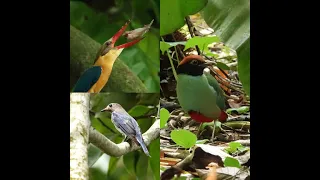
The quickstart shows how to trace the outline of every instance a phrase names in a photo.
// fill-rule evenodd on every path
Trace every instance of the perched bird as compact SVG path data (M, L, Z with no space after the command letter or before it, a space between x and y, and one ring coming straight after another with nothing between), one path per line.
M201 123L206 122L211 122L217 120L224 122L228 116L224 111L226 107L224 94L217 81L210 73L210 71L207 67L208 65L212 65L212 61L205 61L201 56L197 55L191 55L184 58L179 64L177 68L177 85L176 90L178 99L181 106L183 110L189 114L192 119L196 121ZM214 132L213 130L212 141L214 137ZM214 131L215 129L215 123L214 125Z
M129 21L111 38L104 43L101 47L97 54L94 65L83 73L77 82L73 89L73 92L80 92L99 93L106 84L110 76L114 63L123 50L124 49L132 46L142 40L143 38L140 37L135 39L136 40L121 45L115 46L115 43L124 32L130 21Z
M142 135L138 124L134 118L129 115L126 111L120 104L114 103L110 103L107 107L100 111L102 112L107 111L111 112L111 119L117 130L125 136L125 140L128 138L132 139L138 146L141 146L144 152L147 156L151 157L145 144Z

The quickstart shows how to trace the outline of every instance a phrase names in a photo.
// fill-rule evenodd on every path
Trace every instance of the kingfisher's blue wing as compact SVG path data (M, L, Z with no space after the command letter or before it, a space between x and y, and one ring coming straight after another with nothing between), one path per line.
M101 74L102 70L103 69L99 66L93 66L85 71L81 76L77 82L73 89L73 92L88 92L93 85L97 82Z
M127 135L136 135L137 133L137 126L138 126L136 121L130 116L126 114L117 112L112 112L112 117L111 117L116 127L120 129L121 131Z

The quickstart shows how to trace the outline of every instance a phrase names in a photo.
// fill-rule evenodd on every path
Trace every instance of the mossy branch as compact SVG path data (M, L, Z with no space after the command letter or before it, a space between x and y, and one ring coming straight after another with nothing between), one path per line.
M97 53L101 45L97 42L91 38L74 27L70 25L70 91L84 71L92 66L94 62ZM147 89L141 80L129 69L127 65L126 65L118 58L115 62L111 75L106 86L102 90L101 92L111 92L118 91L116 92L137 93L146 93Z

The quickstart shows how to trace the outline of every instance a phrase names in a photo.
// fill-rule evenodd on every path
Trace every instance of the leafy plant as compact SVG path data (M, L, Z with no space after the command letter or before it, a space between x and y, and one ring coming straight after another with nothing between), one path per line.
M161 0L160 3L160 36L161 36L172 33L176 30L182 27L185 23L184 19L187 15L191 15L196 13L202 9L207 4L208 0L173 0L175 1L169 0Z
M170 114L168 110L164 108L161 108L160 111L160 128L166 127L165 126L170 116Z
M176 144L185 148L189 148L195 145L197 140L197 139L196 135L191 132L187 130L181 129L177 129L179 130L175 130L171 131L171 135L170 133L171 138Z
M227 148L224 150L230 154L234 154L238 153L243 152L249 149L250 148L245 147L241 144L238 142L230 142L228 148Z
M225 161L224 159L224 166L227 167L235 167L240 168L241 166L238 160L234 158L229 157L226 157Z
M209 26L215 30L215 33L221 40L227 46L237 51L238 65L238 71L240 80L246 93L250 96L250 0L208 0L208 4L201 10L201 14L204 19Z

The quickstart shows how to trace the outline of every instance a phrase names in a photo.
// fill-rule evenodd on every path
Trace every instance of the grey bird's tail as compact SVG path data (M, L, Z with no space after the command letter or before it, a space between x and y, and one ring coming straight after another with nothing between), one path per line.
M139 143L144 152L147 156L151 157L145 144L141 135L140 133L140 135L136 135L136 139Z

